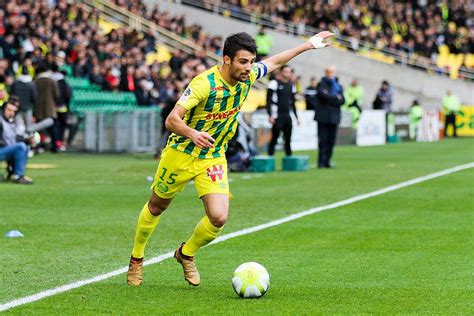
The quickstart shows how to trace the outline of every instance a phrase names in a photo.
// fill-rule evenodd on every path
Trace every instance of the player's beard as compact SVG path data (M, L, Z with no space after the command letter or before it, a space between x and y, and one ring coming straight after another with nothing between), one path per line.
M240 82L244 82L248 79L249 73L247 73L244 71L242 72L241 72L237 74L232 74L232 78L235 80Z
M231 77L236 81L240 82L244 82L248 79L250 72L242 71L235 71L232 69L231 68L229 72ZM244 76L245 74L245 78L241 78Z

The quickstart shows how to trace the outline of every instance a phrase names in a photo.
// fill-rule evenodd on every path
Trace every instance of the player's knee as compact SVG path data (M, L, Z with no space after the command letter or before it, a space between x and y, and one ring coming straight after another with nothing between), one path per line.
M167 200L159 198L153 195L150 199L148 203L148 207L150 211L153 215L157 216L164 212L170 204L170 200Z
M227 213L223 213L210 217L209 218L209 219L212 225L216 227L221 227L225 225L227 221Z

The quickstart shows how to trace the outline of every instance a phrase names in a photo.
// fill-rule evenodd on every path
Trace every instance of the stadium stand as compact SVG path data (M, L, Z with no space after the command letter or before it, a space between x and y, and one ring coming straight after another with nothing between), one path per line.
M15 5L16 1L9 1L0 8L1 33L4 37L0 40L1 56L4 62L0 64L0 74L6 75L8 84L25 64L30 64L34 75L34 67L41 63L51 66L54 61L69 75L67 79L74 91L74 108L93 103L132 105L138 103L131 101L130 93L124 95L119 92L131 92L136 94L141 87L145 87L147 91L140 91L147 96L140 98L146 102L140 105L156 105L166 102L169 97L179 92L195 74L196 68L203 69L201 65L208 66L205 51L192 55L181 52L170 53L165 47L156 44L154 34L138 32L99 17L98 11L83 4L69 4L65 1L59 1L53 10L48 9L47 3L26 2L20 6ZM200 35L198 26L184 27L184 19L171 17L156 10L152 10L149 17L160 17L159 24L175 32L174 26L178 23L191 37L195 36L205 49L211 47L220 47L219 39ZM132 78L126 78L127 67L131 69ZM115 93L96 93L101 90L115 91ZM206 43L201 42L204 38Z
M457 0L453 1L399 1L377 0L355 1L290 0L280 1L246 0L225 0L218 3L211 1L195 1L185 0L181 3L219 13L225 16L247 21L260 23L279 32L286 32L297 35L305 35L314 33L314 29L330 29L337 34L340 45L335 46L359 52L361 55L391 64L395 62L404 63L436 72L440 74L446 73L453 79L463 79L474 80L472 61L474 50L473 24L468 1Z
M105 2L84 1L83 3L69 3L64 0L59 0L51 10L46 2L25 2L20 5L15 5L16 1L10 0L0 7L0 33L4 36L0 41L0 75L4 75L7 88L23 66L28 67L34 75L34 67L40 63L52 64L57 63L68 75L67 79L74 91L71 110L80 112L84 109L98 108L123 110L141 106L158 106L163 107L173 103L176 98L194 75L214 63L221 54L222 36L207 34L200 25L187 23L183 14L173 16L169 13L161 10L155 2L150 6L139 0L114 0L115 6L123 11L121 16L116 16L117 10L107 16L107 10L112 4ZM452 79L462 74L460 68L473 66L473 54L453 55L448 45L441 45L437 64L439 68L452 68ZM398 59L377 50L358 50L358 54L389 64L398 63ZM156 28L161 28L187 44L181 48L173 49L163 43L164 31L160 31L158 42ZM353 48L336 44L342 50L351 50ZM249 1L250 6L259 5L258 1ZM238 6L243 3L235 0L231 5ZM260 101L256 101L250 105L253 110ZM373 4L370 0L367 5L370 9ZM291 21L292 16L287 14L280 17L286 16ZM148 29L139 23L147 23ZM259 95L253 100L262 100ZM374 14L374 24L378 21ZM329 13L331 6L324 13ZM333 4L342 5L338 1ZM288 11L293 7L289 4ZM143 20L138 22L137 17Z

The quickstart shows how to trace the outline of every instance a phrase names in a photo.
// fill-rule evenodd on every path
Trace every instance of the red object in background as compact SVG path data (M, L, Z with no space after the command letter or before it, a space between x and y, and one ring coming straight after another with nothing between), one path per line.
M119 79L111 74L109 73L107 73L104 77L104 79L108 82L109 86L113 89L117 87L118 87L119 83Z

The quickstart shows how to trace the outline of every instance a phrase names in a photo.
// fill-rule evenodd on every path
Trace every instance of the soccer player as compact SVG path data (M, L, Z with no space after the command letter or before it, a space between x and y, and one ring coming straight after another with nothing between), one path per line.
M166 120L166 127L172 132L160 160L153 185L153 192L149 200L144 206L139 216L127 278L128 284L137 286L142 284L144 249L148 240L157 226L161 215L167 208L177 193L183 190L187 183L192 179L205 210L205 215L199 222L190 238L176 249L174 256L183 269L185 281L196 287L200 284L200 276L193 258L199 249L213 241L221 231L228 218L229 200L230 193L229 189L225 153L228 141L233 137L237 127L237 117L253 83L258 79L289 62L294 57L308 50L330 46L324 40L335 35L325 30L315 35L306 42L256 63L256 45L251 36L243 32L229 36L225 41L223 53L223 65L217 65L195 77L185 90Z

